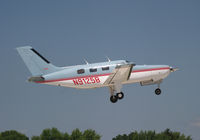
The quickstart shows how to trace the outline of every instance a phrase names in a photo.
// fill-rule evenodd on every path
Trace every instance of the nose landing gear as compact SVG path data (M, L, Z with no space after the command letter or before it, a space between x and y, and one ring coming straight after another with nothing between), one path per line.
M160 83L158 83L158 87L155 91L155 93L156 95L160 95L161 94Z
M161 93L161 89L159 88L158 87L155 91L156 96L157 95L160 95Z

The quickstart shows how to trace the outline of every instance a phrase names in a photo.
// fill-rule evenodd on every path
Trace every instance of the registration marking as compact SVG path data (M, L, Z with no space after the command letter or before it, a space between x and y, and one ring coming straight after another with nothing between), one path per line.
M99 78L100 77L88 77L86 78L79 78L73 79L74 85L80 85L87 84L91 84L100 83L101 82Z

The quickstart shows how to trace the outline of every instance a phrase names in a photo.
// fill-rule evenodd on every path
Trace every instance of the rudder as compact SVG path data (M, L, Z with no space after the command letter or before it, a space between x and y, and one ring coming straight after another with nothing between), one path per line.
M16 48L21 57L30 71L33 76L39 76L50 73L55 72L59 70L61 70L62 69L53 65L45 58L40 54L33 48L29 46L23 46L25 47L20 47Z

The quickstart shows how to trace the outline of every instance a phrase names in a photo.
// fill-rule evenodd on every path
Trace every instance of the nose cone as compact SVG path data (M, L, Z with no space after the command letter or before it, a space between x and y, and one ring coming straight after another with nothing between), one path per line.
M170 72L174 72L180 69L178 68L176 68L170 67Z

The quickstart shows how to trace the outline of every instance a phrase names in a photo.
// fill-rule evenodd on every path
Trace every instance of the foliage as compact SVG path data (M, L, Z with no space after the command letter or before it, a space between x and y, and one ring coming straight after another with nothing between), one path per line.
M8 131L7 131L0 133L0 140L28 140L28 137L23 134L20 133L14 130L10 130Z
M100 138L101 138L99 134L98 134L93 130L89 129L84 131L85 132L82 132L78 129L73 130L71 134L71 135L66 132L67 133L62 133L56 128L52 128L50 129L44 129L41 135L39 136L34 136L30 139L33 140L100 140Z
M101 136L97 134L94 130L88 129L90 130L85 130L82 136L83 138L83 140L100 140Z
M67 132L63 134L63 140L70 140L70 136Z
M61 132L56 128L53 128L49 129L44 129L41 134L40 136L33 136L32 135L31 140L100 140L101 136L91 129L86 130L82 132L78 129L73 130L71 134L66 133L68 132L63 133ZM134 131L127 135L127 134L118 135L114 138L111 140L191 140L193 139L189 136L184 136L186 135L179 133L181 132L173 132L169 129L166 129L165 131L158 133L157 133L154 131L139 131L141 132ZM1 132L0 135L0 140L29 140L29 138L23 134L20 133L14 130L10 130L10 131Z
M79 129L74 129L76 130L73 130L71 135L70 140L81 140L82 138L82 131L81 133Z
M40 140L40 136L34 136L30 139L33 140Z
M183 134L178 133L180 132L173 132L169 130L171 129L166 129L166 130L160 133L155 133L155 131L140 131L139 133L135 131L136 132L131 132L131 133L127 135L125 134L116 136L116 137L111 140L192 140L190 136L187 136L187 137Z
M63 135L60 131L59 132L57 128L53 128L51 129L44 129L41 135L40 134L40 139L43 140L63 140Z

